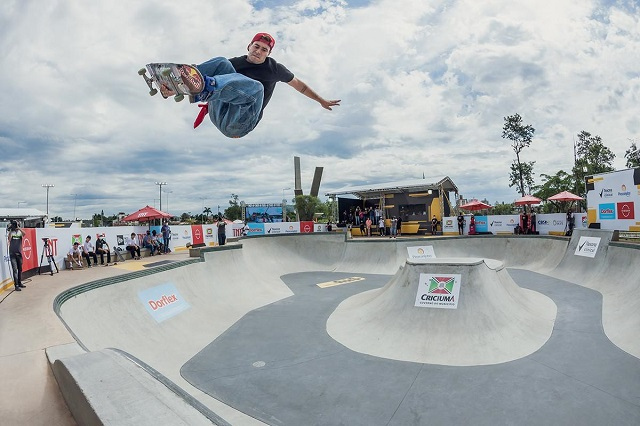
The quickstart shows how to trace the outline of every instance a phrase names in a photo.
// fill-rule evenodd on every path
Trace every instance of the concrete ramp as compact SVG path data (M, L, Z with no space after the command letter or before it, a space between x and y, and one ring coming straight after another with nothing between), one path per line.
M343 301L329 318L326 331L336 340L352 350L373 356L403 361L458 366L497 364L521 358L538 350L550 337L556 315L556 307L552 300L542 294L521 288L515 284L500 261L476 258L436 259L419 263L407 262L383 288L358 294ZM461 279L457 309L416 306L421 274L450 276L458 273Z
M583 284L591 280L597 274L608 269L608 251L611 241L617 238L617 231L590 229L576 229L573 234L561 261L551 274L558 278L572 282Z
M557 268L552 271L549 275L599 291L603 295L602 322L606 334L611 341L625 351L640 358L640 340L637 335L640 328L640 270L640 246L636 244L625 244L616 242L618 231L589 229L579 229L574 231L566 252ZM586 251L590 243L592 251Z

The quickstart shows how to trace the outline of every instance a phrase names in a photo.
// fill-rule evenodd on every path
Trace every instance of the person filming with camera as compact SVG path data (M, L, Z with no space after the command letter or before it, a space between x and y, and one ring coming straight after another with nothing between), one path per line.
M22 282L22 266L23 262L22 255L22 242L23 238L26 234L18 225L17 221L13 220L10 223L9 230L7 236L11 268L13 272L15 291L21 291L21 289L26 287Z

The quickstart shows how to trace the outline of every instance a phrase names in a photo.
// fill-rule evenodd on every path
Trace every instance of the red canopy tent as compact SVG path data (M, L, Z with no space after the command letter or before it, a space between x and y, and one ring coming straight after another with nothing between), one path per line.
M167 218L171 217L170 213L163 212L147 205L143 208L129 215L122 219L124 221L131 222L135 221L142 222L149 222L156 219Z
M533 205L538 204L542 201L541 199L531 195L525 195L515 201L515 205L521 206L522 205Z
M568 191L563 191L561 192L548 198L549 201L562 202L569 202L569 209L571 209L571 207L574 201L579 201L585 199ZM560 209L560 206L558 206L558 209Z
M461 209L472 211L482 210L491 208L492 206L489 205L477 200L472 200L472 201L466 204L460 206L460 210Z
M563 191L561 192L548 198L549 201L562 201L560 202L577 201L585 199L568 191Z

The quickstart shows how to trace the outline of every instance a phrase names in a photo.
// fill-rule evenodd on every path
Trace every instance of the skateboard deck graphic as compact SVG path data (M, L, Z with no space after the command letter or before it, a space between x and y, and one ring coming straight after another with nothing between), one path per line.
M201 73L193 65L170 63L149 63L146 67L139 70L138 74L144 78L150 90L149 94L153 96L159 91L165 99L173 95L176 102L183 100L185 95L190 96L196 95L203 91L204 87L204 79ZM146 73L149 72L149 77Z

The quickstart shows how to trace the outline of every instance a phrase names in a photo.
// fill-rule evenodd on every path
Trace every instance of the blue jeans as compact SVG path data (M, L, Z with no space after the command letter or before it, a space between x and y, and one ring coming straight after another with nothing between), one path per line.
M212 94L208 100L209 116L214 125L226 136L232 138L238 138L244 136L254 129L259 121L264 95L264 89L261 83L236 72L232 65L226 58L217 57L196 66L205 77L213 77L215 84Z

